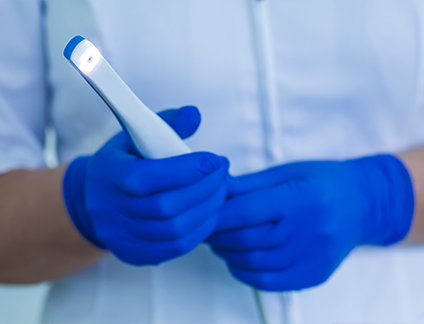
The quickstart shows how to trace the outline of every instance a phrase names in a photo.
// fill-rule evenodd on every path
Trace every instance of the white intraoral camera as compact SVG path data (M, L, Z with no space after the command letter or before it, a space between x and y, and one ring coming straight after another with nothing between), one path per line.
M67 45L64 51L64 55L104 101L114 114L120 123L123 129L128 133L139 152L143 157L151 159L165 158L192 152L173 129L156 114L149 109L132 91L119 76L93 44L81 36L75 36Z

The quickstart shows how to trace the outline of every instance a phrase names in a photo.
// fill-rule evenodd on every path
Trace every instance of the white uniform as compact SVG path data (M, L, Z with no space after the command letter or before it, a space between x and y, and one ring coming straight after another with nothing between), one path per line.
M391 1L357 0L346 1L226 0L46 0L44 8L37 0L1 0L0 6L0 172L20 167L35 168L44 167L43 151L45 127L53 125L58 135L57 149L60 162L67 162L79 155L93 153L121 128L109 110L62 56L63 47L75 34L81 34L95 44L139 97L155 111L190 104L200 107L203 119L200 129L188 143L193 150L208 150L229 157L233 174L245 173L293 160L355 157L380 152L394 152L424 143L424 2L404 0ZM44 319L45 323L149 323L256 324L260 322L252 290L231 277L223 262L213 255L204 244L191 253L156 267L134 267L123 264L113 257L107 257L96 265L54 283L47 302ZM424 248L361 248L352 253L329 281L319 287L293 293L262 295L270 323L416 323L424 321Z

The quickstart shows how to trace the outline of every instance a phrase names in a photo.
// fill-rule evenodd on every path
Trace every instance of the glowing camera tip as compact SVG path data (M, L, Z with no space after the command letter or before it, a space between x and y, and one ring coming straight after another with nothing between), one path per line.
M92 45L91 46L85 49L81 54L79 58L76 63L76 64L81 71L81 72L85 73L89 73L90 72L97 66L100 61L101 54L100 53L97 49L97 48Z

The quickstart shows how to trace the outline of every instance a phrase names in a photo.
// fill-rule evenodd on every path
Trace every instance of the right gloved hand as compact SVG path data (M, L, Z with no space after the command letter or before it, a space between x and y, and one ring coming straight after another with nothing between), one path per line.
M218 220L219 210L225 201L227 193L227 178L229 164L227 159L208 152L193 153L165 159L149 160L139 156L129 136L125 132L121 132L110 140L94 155L78 158L72 162L66 171L63 184L63 194L68 212L77 229L88 240L100 248L109 250L124 262L136 265L158 264L188 253L205 240L214 230ZM177 110L168 110L159 114L184 139L196 131L200 121L200 115L196 107L184 107Z

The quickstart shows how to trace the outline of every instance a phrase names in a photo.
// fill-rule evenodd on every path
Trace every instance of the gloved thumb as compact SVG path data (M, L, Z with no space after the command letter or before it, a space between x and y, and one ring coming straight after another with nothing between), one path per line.
M197 107L191 106L187 106L177 109L171 109L163 111L157 114L174 129L179 135L183 139L187 138L191 136L195 133L199 126L201 121L201 116L199 111Z

